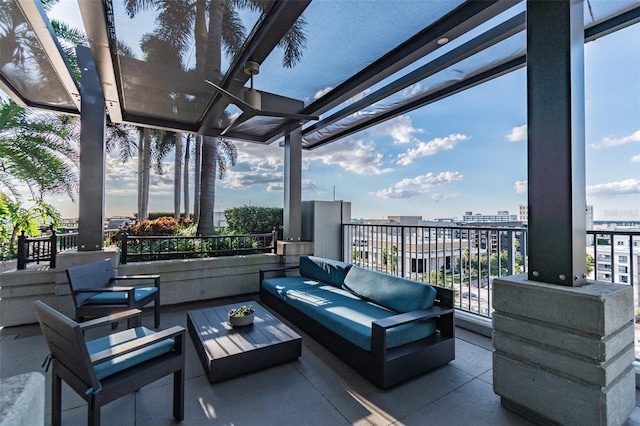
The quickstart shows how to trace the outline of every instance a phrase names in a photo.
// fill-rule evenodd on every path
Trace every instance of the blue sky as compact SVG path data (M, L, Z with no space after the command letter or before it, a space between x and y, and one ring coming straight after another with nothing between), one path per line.
M465 211L494 214L501 209L517 215L518 204L526 204L527 154L526 135L526 70L522 69L313 151L303 151L303 200L330 200L334 198L352 202L352 216L359 218L381 218L390 215L417 215L427 219L443 217L461 218ZM640 24L589 43L585 46L587 203L593 205L595 220L640 220ZM244 205L283 206L283 151L275 144L267 146L237 142L238 163L216 187L216 211ZM136 209L136 161L123 166L114 157L107 160L106 215L131 215ZM171 211L173 207L173 161L169 158L164 176L152 176L149 211ZM64 199L57 198L48 200L58 207L66 218L77 216L77 206Z

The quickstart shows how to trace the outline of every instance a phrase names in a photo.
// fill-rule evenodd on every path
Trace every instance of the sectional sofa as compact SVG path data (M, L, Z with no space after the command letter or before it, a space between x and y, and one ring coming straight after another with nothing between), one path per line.
M344 262L312 256L301 256L299 266L260 270L260 299L281 314L379 387L388 388L447 363L455 358L453 291L448 289L361 268ZM290 273L296 268L299 272L294 276L281 276Z

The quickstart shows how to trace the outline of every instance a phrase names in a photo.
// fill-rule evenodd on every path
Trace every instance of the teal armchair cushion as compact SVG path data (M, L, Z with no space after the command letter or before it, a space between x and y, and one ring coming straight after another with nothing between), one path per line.
M403 313L426 308L433 306L437 292L434 288L427 284L399 277L360 268L354 266L348 272L344 281L344 288L358 296L399 313Z
M94 366L96 376L100 379L110 376L133 366L157 357L173 350L174 344L174 339L166 339L153 344ZM90 355L106 350L113 347L136 339L155 334L155 332L144 327L138 327L129 329L107 336L103 337L87 342L87 348Z
M106 292L98 293L90 297L86 300L85 304L127 304L128 292L117 292ZM134 295L136 302L159 290L155 287L139 287L134 289Z
M344 279L352 265L341 261L311 256L300 256L299 271L301 276L307 277L317 281L329 284L336 287L342 287Z

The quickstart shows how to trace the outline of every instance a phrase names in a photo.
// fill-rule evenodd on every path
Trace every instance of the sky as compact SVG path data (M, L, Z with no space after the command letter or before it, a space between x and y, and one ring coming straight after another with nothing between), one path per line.
M517 215L519 204L527 204L526 69L521 69L320 148L303 152L303 200L342 200L350 202L353 218L382 218L392 215L422 216L426 220L438 218L461 218L466 211L491 215L502 209ZM593 206L595 220L640 220L640 23L585 45L586 142L586 168L587 204ZM244 205L283 207L283 149L276 143L269 146L238 142L234 142L238 150L238 162L216 186L216 211ZM135 158L127 164L121 164L116 157L108 157L107 164L105 206L107 216L132 215L136 210L137 179ZM173 158L168 158L163 176L152 174L150 192L149 211L173 211ZM77 217L77 205L62 197L46 199L59 209L64 217ZM75 18L68 12L57 10L72 25ZM190 201L194 200L192 187Z

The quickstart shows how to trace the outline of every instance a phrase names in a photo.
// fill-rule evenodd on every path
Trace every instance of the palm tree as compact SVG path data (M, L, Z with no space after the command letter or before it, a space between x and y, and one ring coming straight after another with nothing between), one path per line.
M236 165L237 151L235 145L225 138L217 138L205 136L203 140L202 174L200 190L200 211L196 235L213 235L214 223L213 219L215 198L215 185L216 175L223 178L228 169L227 164ZM205 147L214 153L212 155L204 156ZM205 173L205 171L213 168L213 173Z
M245 8L262 13L270 6L268 2L256 0L213 0L209 1L197 0L193 2L186 1L182 2L167 0L123 0L129 17L134 17L138 12L153 8L159 12L156 19L158 26L152 35L170 47L173 51L179 53L178 58L192 47L191 40L195 40L196 61L195 68L196 75L206 75L210 80L219 81L221 77L221 60L223 49L229 55L233 56L240 51L244 38L245 30L237 12L237 8ZM221 166L216 163L219 158L218 141L206 136L201 143L201 172L200 193L196 192L195 197L199 199L199 209L194 209L198 224L198 233L208 233L212 231L216 173ZM300 59L306 40L303 30L305 23L301 17L291 28L280 43L284 50L283 65L290 68ZM231 142L224 140L219 146L228 146ZM175 19L174 16L185 16L183 20ZM196 157L200 151L196 150ZM226 162L222 167L226 169Z
M33 200L41 200L44 195L66 194L73 200L77 182L77 172L78 152L74 133L70 127L70 117L51 114L37 113L19 106L11 100L0 102L0 185L13 195L15 199L19 198L18 182L26 184Z
M182 148L182 134L177 132L175 142L174 170L174 218L179 221L180 217L180 206L182 186L182 155L183 157Z
M189 168L190 158L191 142L192 134L186 134L186 143L184 153L183 181L184 205L184 215L185 219L189 219L190 216L189 211L189 202L190 204L189 195Z

